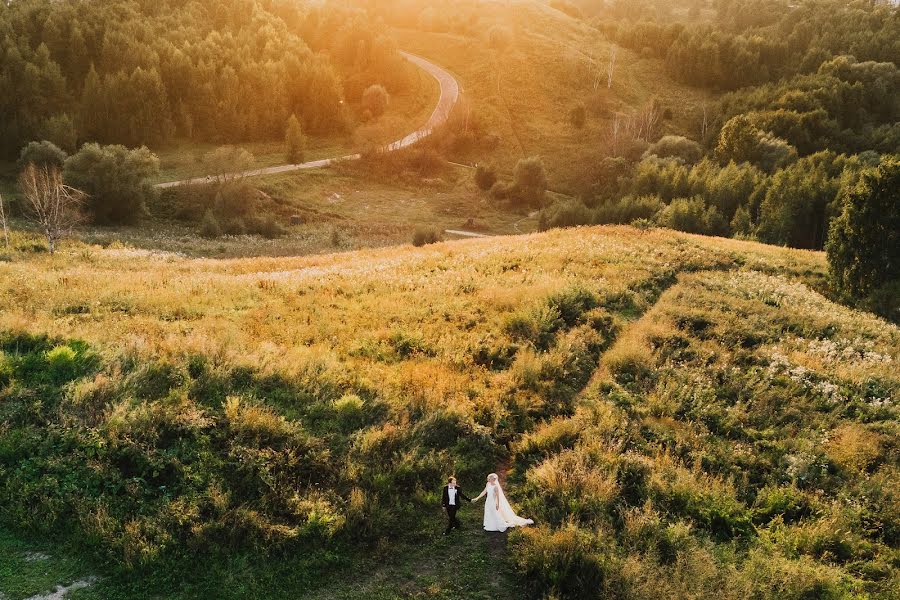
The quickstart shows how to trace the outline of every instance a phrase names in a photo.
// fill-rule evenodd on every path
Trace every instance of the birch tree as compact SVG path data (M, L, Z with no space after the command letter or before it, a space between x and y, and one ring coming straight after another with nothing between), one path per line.
M618 49L617 45L613 45L610 49L607 64L606 75L607 73L607 85L608 89L612 87L615 72Z
M27 166L20 176L19 182L25 199L27 218L42 231L47 240L49 252L54 255L60 239L70 231L73 226L79 222L81 214L80 208L86 195L82 192L64 184L59 169L54 167L38 167L32 164Z
M3 198L1 193L0 196L0 227L2 227L4 240L4 243L6 250L9 250L10 245L9 238L9 234L7 218Z

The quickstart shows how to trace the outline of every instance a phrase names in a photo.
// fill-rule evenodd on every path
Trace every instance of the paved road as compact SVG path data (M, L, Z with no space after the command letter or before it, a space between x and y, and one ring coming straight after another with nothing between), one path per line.
M446 229L445 233L462 237L472 238L476 238L493 237L490 235L484 234L468 231L460 230L456 230Z
M405 58L434 77L440 85L440 97L434 110L427 121L422 127L400 139L387 145L385 150L389 152L408 147L429 136L435 128L446 122L452 109L459 97L460 90L458 82L449 72L421 57L400 51ZM350 154L343 156L323 159L297 164L289 164L247 171L240 174L244 177L251 177L324 167L339 161L359 160L361 154ZM195 185L212 182L209 176L157 184L156 188L169 188L184 185Z

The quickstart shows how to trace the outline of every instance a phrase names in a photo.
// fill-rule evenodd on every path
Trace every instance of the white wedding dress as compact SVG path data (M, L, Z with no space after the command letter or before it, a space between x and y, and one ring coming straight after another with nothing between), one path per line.
M485 490L486 496L484 518L484 530L494 532L503 532L512 527L521 527L533 524L533 520L520 517L515 514L507 500L499 483L493 484L488 483ZM497 508L498 504L498 495L499 497L499 509Z

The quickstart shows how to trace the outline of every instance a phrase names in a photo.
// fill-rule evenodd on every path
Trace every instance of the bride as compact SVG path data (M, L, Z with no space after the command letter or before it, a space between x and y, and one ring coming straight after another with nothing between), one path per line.
M472 500L473 503L486 496L483 526L485 531L497 531L502 532L511 527L520 527L533 524L533 520L519 517L513 511L504 494L496 474L492 472L487 478L487 485L480 495Z

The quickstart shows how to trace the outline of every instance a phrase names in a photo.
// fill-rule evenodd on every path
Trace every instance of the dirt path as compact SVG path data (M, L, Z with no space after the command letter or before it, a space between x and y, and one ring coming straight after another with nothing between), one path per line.
M434 110L424 125L401 139L391 143L386 147L385 152L391 152L408 147L429 136L439 126L448 120L451 110L458 100L460 92L459 83L448 71L421 57L401 51L402 55L409 61L428 73L438 81L440 88L440 97ZM290 164L251 170L233 176L252 177L325 167L340 161L359 160L361 154L349 154L343 156L323 159L296 164ZM213 178L208 176L194 178L157 184L155 187L162 189L185 185L196 185L210 183Z

